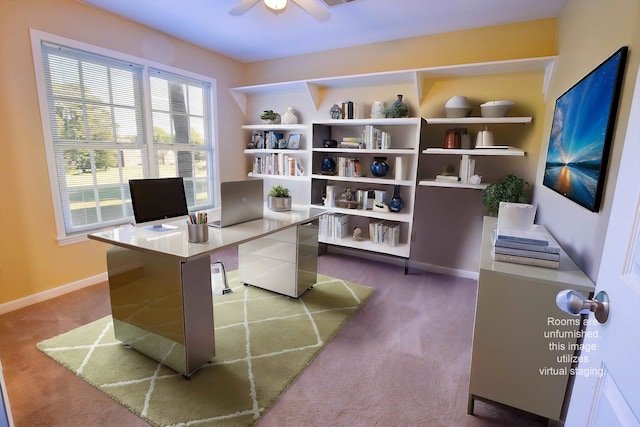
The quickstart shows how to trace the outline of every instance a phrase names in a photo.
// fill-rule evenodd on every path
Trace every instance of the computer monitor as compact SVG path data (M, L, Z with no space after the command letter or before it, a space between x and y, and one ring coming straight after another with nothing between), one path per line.
M129 185L134 215L136 223L141 223L176 217L188 215L188 211L183 180L180 176L173 178L137 179L129 179Z

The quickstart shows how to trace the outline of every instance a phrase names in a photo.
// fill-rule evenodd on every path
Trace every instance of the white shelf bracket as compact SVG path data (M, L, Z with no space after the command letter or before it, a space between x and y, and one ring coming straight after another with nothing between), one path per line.
M422 74L418 71L413 71L413 75L414 87L416 98L418 106L420 106L422 101L423 87L423 81Z
M305 86L313 104L315 106L316 110L318 109L321 101L321 86L313 83L305 82Z
M230 91L237 104L241 110L244 116L246 114L247 108L247 95L244 93L231 89Z
M554 59L549 62L545 68L545 71L543 83L543 95L546 102L547 96L555 70L557 62L557 59Z

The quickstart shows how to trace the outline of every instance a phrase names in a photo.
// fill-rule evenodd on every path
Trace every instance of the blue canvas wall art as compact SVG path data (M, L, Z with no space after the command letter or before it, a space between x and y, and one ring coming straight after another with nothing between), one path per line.
M559 97L556 101L544 175L543 184L595 213L599 210L607 164L628 48L622 47L590 73Z

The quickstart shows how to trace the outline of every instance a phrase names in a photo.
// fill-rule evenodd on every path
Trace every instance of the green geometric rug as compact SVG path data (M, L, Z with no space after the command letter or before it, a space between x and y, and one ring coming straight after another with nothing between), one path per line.
M266 411L373 292L372 288L318 274L318 284L297 300L257 288L240 285L235 271L228 274L228 281L233 293L222 296L214 295L214 318L216 346L216 356L188 380L181 375L134 350L125 348L114 338L111 315L37 344L39 349L86 381L153 425L162 426L251 426Z

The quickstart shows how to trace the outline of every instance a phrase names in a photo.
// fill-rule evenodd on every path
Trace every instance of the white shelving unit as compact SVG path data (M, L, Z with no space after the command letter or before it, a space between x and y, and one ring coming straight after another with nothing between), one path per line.
M420 145L421 131L424 121L420 118L397 118L395 119L374 119L330 120L314 122L312 126L312 151L311 202L313 206L324 207L332 212L349 215L349 232L355 227L360 227L363 232L363 240L354 240L350 234L341 238L321 236L319 241L323 243L408 258L410 254L410 242L412 233L417 167ZM359 190L385 190L387 204L393 195L395 187L399 186L404 205L400 212L388 212L359 208L349 209L324 205L324 198L327 185L333 185L337 190L336 199L348 186L354 194ZM345 137L360 137L366 125L371 125L391 135L390 149L371 149L327 148L323 147L323 140L332 139L339 143ZM321 173L321 164L324 157L358 159L361 169L360 176L351 176L329 175ZM400 242L396 247L385 243L372 243L369 233L369 225L371 221L376 222L382 221L400 225ZM385 157L390 167L389 173L384 177L374 177L370 170L372 161L378 157ZM396 177L395 164L397 156L402 159L402 176Z
M309 126L304 124L253 124L251 125L243 125L242 129L256 133L262 133L271 131L275 132L279 132L284 135L284 139L288 140L289 135L298 133L302 135L299 149L264 148L248 148L244 150L245 154L253 159L261 157L264 158L275 158L279 156L290 156L300 163L304 171L304 175L297 175L269 173L257 173L250 170L247 174L252 177L290 181L309 181L310 169L309 130ZM247 132L247 141L249 141L250 136Z

